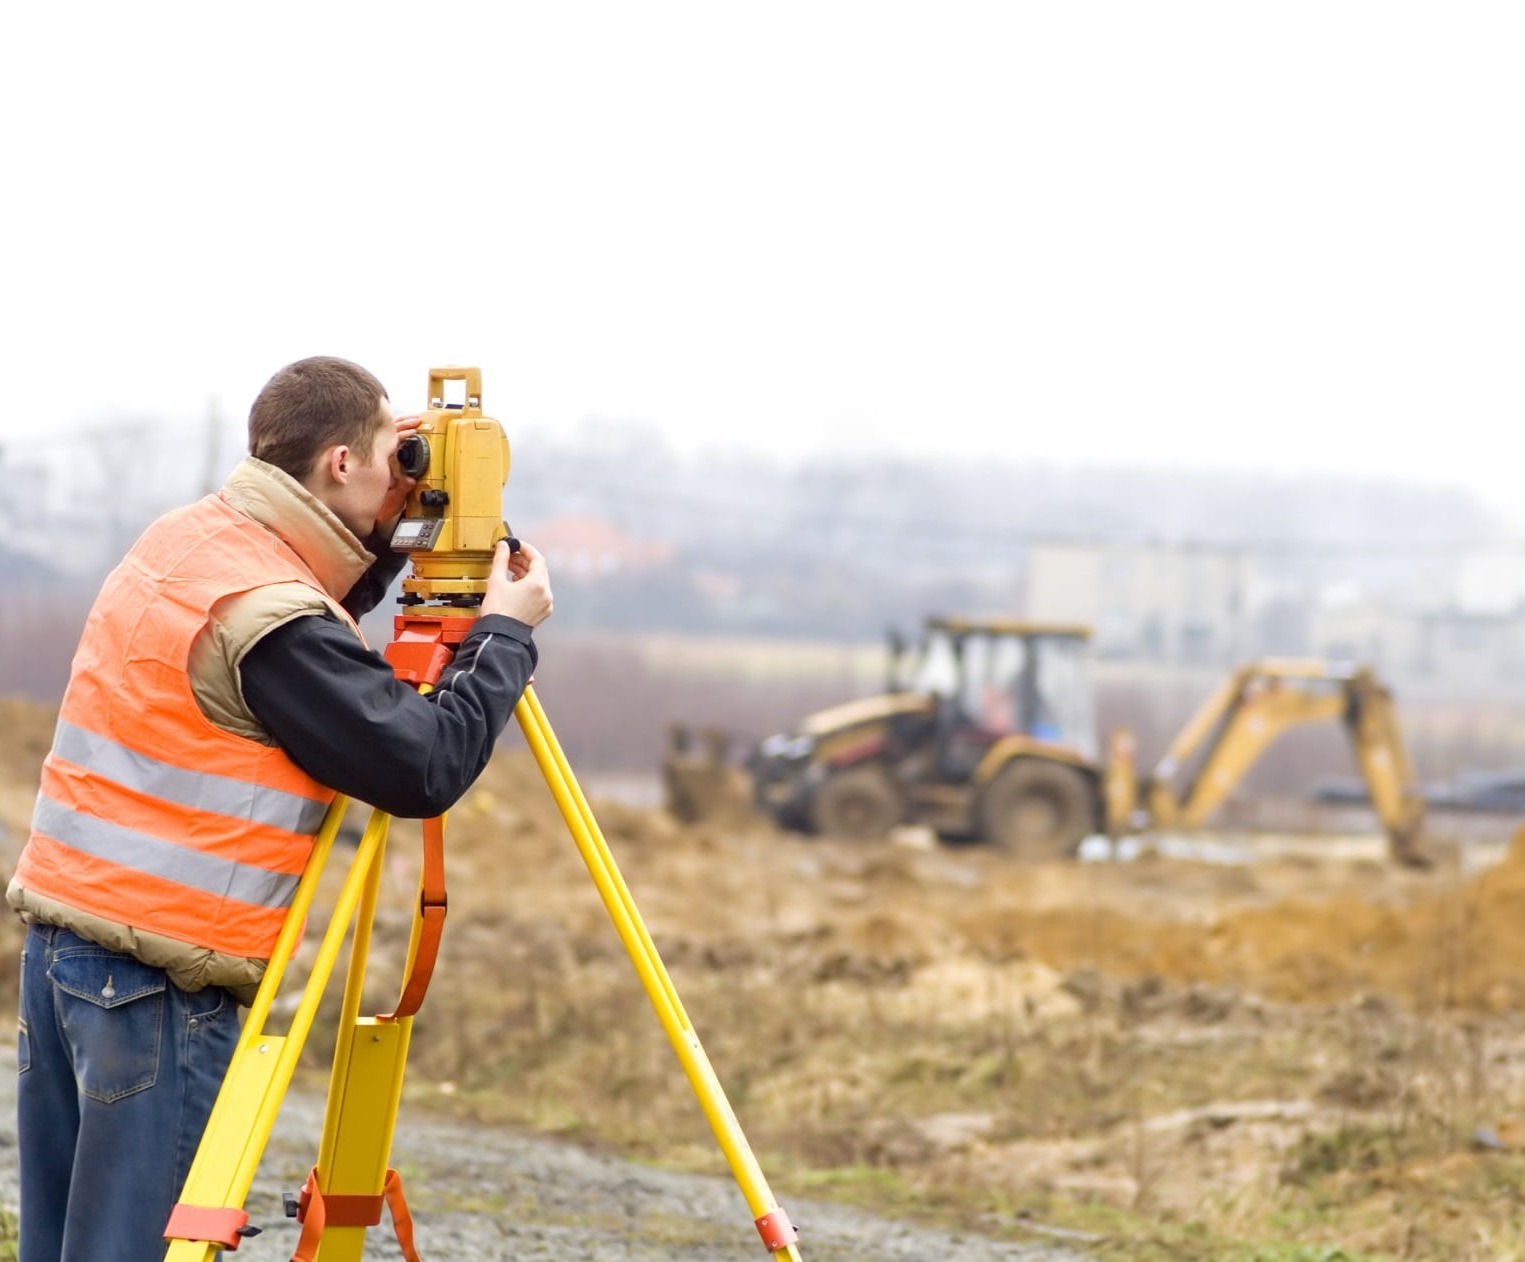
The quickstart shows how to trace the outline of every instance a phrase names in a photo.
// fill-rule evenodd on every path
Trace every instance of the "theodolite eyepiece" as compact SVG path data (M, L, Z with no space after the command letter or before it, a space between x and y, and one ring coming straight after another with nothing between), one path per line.
M430 457L430 446L427 437L415 434L408 437L399 444L396 455L399 468L406 475L415 479L422 477L429 467Z

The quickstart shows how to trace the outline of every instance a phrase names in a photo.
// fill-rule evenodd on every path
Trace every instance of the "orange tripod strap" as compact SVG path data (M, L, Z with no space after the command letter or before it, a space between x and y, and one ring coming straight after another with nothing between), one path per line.
M422 821L423 837L423 860L419 912L420 924L416 950L396 1008L391 1012L378 1015L377 1020L390 1021L413 1016L420 1008L435 966L447 907L444 863L443 816Z
M379 1014L377 1020L389 1021L413 1016L420 1008L436 963L447 904L444 864L443 817L423 821L423 864L418 915L419 927L416 949L397 1006L391 1013ZM459 620L403 615L397 618L395 638L384 651L399 678L415 684L421 692L430 691L453 656L453 645L460 643L470 625Z
M314 1167L301 1190L297 1216L302 1224L302 1232L290 1262L314 1262L323 1233L328 1226L372 1226L380 1221L382 1203L390 1210L395 1233L405 1262L421 1262L415 1244L412 1216L404 1195L401 1178L395 1169L387 1169L382 1194L375 1196L325 1196L318 1187L318 1172Z

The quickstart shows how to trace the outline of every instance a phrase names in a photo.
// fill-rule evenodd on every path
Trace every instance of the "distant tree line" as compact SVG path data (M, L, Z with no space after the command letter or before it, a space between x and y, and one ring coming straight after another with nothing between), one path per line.
M848 456L742 455L733 448L680 454L650 424L593 418L567 431L510 425L514 457L504 508L515 529L529 537L555 518L596 515L634 540L670 543L672 560L661 568L605 572L581 583L564 568L558 577L558 625L580 630L673 631L863 640L893 625L909 630L930 610L1021 614L1027 548L1037 541L1070 540L1239 547L1254 555L1258 573L1273 582L1348 582L1379 587L1431 584L1461 545L1496 540L1501 527L1483 504L1462 490L1344 479L1044 464L1021 460L916 459L865 452ZM53 591L60 600L93 588L142 525L157 513L196 494L200 470L170 468L168 452L149 441L140 460L156 474L125 479L105 515L73 506L71 518L0 497L0 520L17 539L32 531L48 545L0 555L12 592Z
M650 426L594 420L568 434L529 430L517 440L507 503L516 528L531 536L536 525L567 515L603 517L634 539L675 544L674 560L665 570L598 575L558 605L558 621L580 627L862 638L888 625L910 626L931 609L1020 613L1026 549L1036 541L1075 540L1232 547L1253 554L1259 573L1274 581L1347 582L1385 586L1414 579L1417 560L1443 565L1450 550L1496 538L1500 524L1482 503L1464 490L1356 480L1102 466L1081 468L1020 461L932 461L862 454L845 457L742 456L733 451L680 455ZM719 598L705 575L729 579Z

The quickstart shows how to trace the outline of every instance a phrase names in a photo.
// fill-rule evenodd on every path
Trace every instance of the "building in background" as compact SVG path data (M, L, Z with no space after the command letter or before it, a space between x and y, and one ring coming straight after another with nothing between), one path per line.
M1199 665L1230 665L1250 651L1247 620L1253 565L1242 551L1204 546L1066 542L1033 544L1028 551L1025 609L1032 619L1087 624L1094 629L1096 651L1105 658Z
M1263 656L1307 656L1331 662L1366 665L1405 690L1432 696L1525 696L1525 556L1512 549L1479 548L1453 557L1447 581L1438 583L1416 570L1411 584L1365 585L1354 581L1290 583L1270 580L1252 553L1208 547L1066 542L1034 544L1028 552L1025 611L1033 619L1086 623L1094 628L1096 652L1104 659L1187 667L1225 667Z

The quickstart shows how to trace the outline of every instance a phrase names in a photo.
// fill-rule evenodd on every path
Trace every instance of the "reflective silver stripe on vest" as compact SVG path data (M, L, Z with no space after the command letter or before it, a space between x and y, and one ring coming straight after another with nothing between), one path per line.
M303 796L218 775L194 771L157 760L76 725L59 720L52 749L60 757L128 789L184 807L274 827L306 835L315 835L327 811L326 803Z
M300 877L270 871L171 843L73 810L39 794L33 818L33 830L78 851L218 897L276 909L287 908L291 902Z

